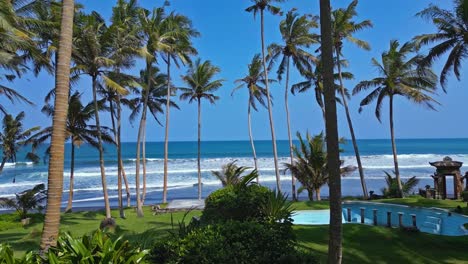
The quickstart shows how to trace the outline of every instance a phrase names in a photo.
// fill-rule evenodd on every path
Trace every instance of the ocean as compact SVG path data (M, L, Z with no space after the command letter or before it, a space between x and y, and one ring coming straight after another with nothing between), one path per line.
M419 187L422 188L428 184L432 186L433 182L430 176L435 170L428 162L440 160L447 156L468 165L468 139L398 139L397 146L401 175L403 180L415 176L420 180ZM169 142L169 153L168 200L197 198L197 163L197 142ZM221 187L219 181L211 175L211 171L220 169L222 165L234 160L241 166L253 166L253 160L249 141L202 141L202 165L203 197ZM103 207L102 190L97 150L88 145L83 145L75 150L75 180L74 207ZM385 184L384 171L393 172L393 161L390 139L358 140L368 190L380 194ZM26 149L17 154L18 160L17 164L7 163L0 177L0 197L14 197L15 193L30 188L39 183L47 183L47 163L34 164L24 160ZM149 142L146 147L147 151L147 195L145 204L153 204L161 202L163 180L163 142ZM271 141L255 141L261 184L275 189L275 179ZM115 147L111 145L105 145L105 160L106 174L111 204L114 208L117 204L117 159ZM131 189L131 193L135 196L135 163L136 143L123 143L123 152L124 165ZM342 194L346 196L362 195L358 171L342 178ZM67 201L70 170L70 144L66 144L63 202L64 207ZM356 165L351 141L341 146L343 150L341 157L345 165ZM278 140L279 165L284 168L283 163L289 162L288 144L286 140ZM282 191L287 192L291 190L290 175L282 173ZM325 185L322 190L322 197L328 197L328 189ZM448 193L453 192L452 182L448 180ZM462 173L468 170L468 166L462 166ZM306 200L307 194L303 193L299 197ZM37 153L42 154L45 146ZM136 203L132 195L132 204Z

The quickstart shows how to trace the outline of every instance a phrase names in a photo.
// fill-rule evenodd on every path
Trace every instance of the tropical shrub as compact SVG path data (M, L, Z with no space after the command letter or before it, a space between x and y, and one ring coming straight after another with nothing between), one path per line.
M7 198L0 198L0 207L8 208L12 208L16 210L21 218L22 219L27 218L29 211L34 209L43 210L43 202L45 202L47 196L47 192L44 184L39 184L30 189L26 190L22 192L15 194L16 198L15 199Z
M124 240L120 237L116 239L112 239L109 235L99 230L98 230L90 235L85 235L80 239L74 238L69 234L67 233L59 237L56 247L50 248L46 256L48 263L87 263L91 264L98 263L126 263L130 264L139 263L147 263L145 258L148 253L148 250L141 250L130 245L128 241Z
M285 225L282 223L261 223L253 221L227 221L227 222L210 225L196 229L189 233L186 237L157 243L151 253L151 261L154 263L316 263L315 258L308 252L302 252L296 251L294 241L294 234L290 225Z
M0 244L0 264L24 264L45 263L38 253L34 252L29 252L25 254L22 258L16 258L14 257L14 253L10 246L5 244Z
M259 207L266 202L271 192L268 188L254 184L242 187L234 186L229 186L211 193L205 200L205 208L201 217L201 222L206 224L209 223L223 222L229 220L245 221L249 219L256 219L262 217L262 213Z
M385 178L387 186L388 187L386 187L382 189L382 193L385 198L396 198L401 197L397 194L399 194L398 183L397 179L391 176L392 175L387 172L383 172L386 174ZM420 180L415 177L417 176L414 176L405 181L402 181L402 189L403 193L405 196L409 195L411 191L414 187L418 185L419 181Z
M223 187L239 184L242 180L243 179L242 174L250 167L238 166L236 165L237 160L228 163L222 166L222 169L219 171L211 171L212 175L213 175L218 179L221 181ZM254 171L250 173L256 173L255 169Z
M468 190L466 190L461 193L461 197L464 202L468 202Z

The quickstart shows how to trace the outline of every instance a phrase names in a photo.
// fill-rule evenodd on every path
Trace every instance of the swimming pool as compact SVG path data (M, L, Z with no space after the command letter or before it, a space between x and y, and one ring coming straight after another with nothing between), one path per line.
M468 231L462 225L468 222L468 217L460 214L452 213L447 210L436 208L429 208L413 207L402 205L369 202L347 201L343 203L343 223L361 223L361 209L364 214L364 224L374 225L374 210L376 217L376 224L380 226L387 226L388 222L389 213L390 211L390 221L392 227L398 227L400 214L403 226L410 227L413 225L413 219L415 218L417 228L422 232L452 236L459 236L468 235ZM307 211L297 211L293 216L294 224L307 225L320 225L329 224L329 210L311 210ZM348 219L348 211L350 213Z

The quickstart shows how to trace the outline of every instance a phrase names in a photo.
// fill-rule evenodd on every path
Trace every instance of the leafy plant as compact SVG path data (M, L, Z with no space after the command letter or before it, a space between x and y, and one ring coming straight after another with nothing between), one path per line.
M44 184L39 184L30 189L26 190L22 192L15 194L16 198L15 199L7 198L0 198L0 207L8 208L12 208L16 210L19 214L22 220L23 219L27 218L28 212L33 209L43 210L43 203L46 199L47 192Z
M262 205L261 203L260 209L265 220L270 223L275 223L279 222L284 223L291 223L291 217L293 213L292 202L288 200L288 196L280 192L270 192L266 201Z
M383 188L382 191L383 196L387 198L395 198L399 197L399 191L397 178L392 177L390 173L386 172L383 172L386 174L385 178L387 186L387 187ZM404 195L409 195L411 191L414 187L418 185L419 181L420 180L415 177L417 176L414 176L405 181L402 181L402 190Z
M244 173L250 167L238 166L236 164L237 160L228 163L222 166L222 167L221 171L211 171L211 172L215 177L221 181L223 187L224 187L237 184L241 181L242 177L242 173Z

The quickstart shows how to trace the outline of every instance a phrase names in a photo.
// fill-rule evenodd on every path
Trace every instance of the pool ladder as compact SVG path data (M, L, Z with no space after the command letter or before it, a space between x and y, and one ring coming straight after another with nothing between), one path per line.
M440 234L441 232L442 219L438 216L426 216L426 217L420 229L430 233L436 234Z

